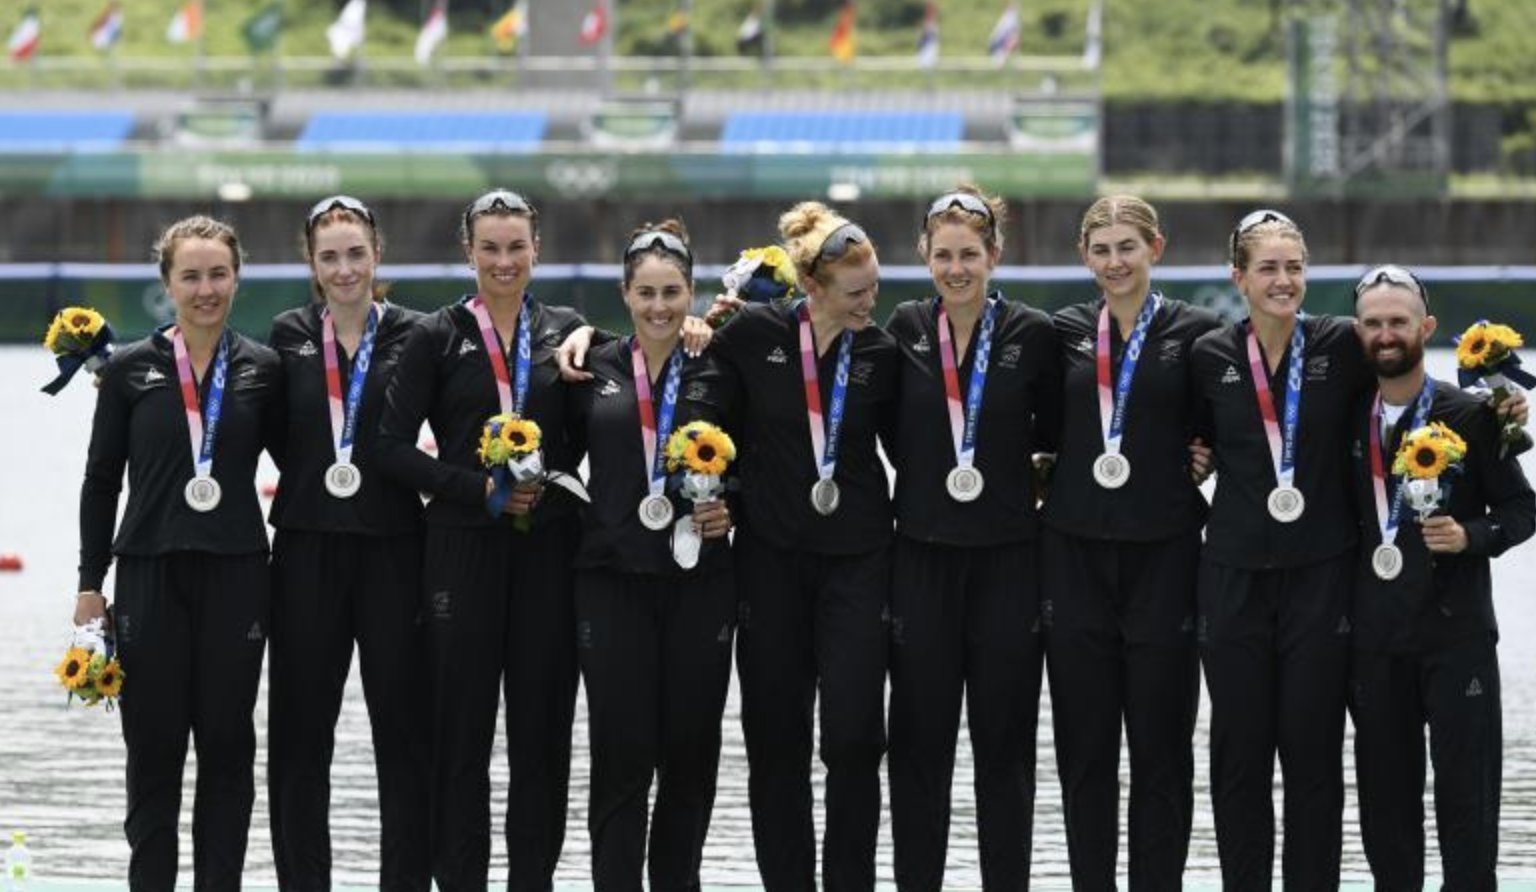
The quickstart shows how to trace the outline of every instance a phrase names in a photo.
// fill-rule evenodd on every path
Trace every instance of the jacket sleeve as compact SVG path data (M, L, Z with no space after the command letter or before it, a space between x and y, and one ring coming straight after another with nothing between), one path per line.
M1486 515L1462 522L1468 538L1467 553L1495 558L1510 548L1530 538L1536 529L1536 496L1514 455L1497 456L1501 426L1492 412L1482 412L1479 417L1478 450L1468 458L1482 463L1478 477L1484 484L1483 501L1489 507Z
M84 479L81 489L79 515L80 554L78 591L100 591L112 559L111 546L124 473L128 458L132 403L125 385L129 362L123 361L108 364L97 395Z

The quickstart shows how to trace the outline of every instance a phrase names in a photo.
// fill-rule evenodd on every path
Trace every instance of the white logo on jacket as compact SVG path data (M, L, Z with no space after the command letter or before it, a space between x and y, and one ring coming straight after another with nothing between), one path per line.
M1241 381L1240 374L1234 365L1229 364L1223 373L1220 380L1224 384L1235 384Z
M309 357L317 355L318 351L316 347L312 341L306 340L296 351L299 356L305 357Z
M467 339L463 340L459 349L459 355L462 356L475 351L478 349L474 342Z
M766 362L777 364L787 364L788 360L788 356L781 346L775 346L766 357Z
M925 354L930 352L931 347L925 332L919 336L919 337L912 345L912 350L917 353Z
M609 397L618 395L621 391L619 384L615 380L609 379L604 383L603 387L598 390L598 395L604 397Z
M156 368L152 367L146 371L144 378L144 384L150 384L157 383L165 380L166 376Z

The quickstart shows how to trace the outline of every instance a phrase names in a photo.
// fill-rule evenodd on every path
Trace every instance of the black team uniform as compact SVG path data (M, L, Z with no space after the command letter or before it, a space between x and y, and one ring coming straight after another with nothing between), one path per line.
M741 601L738 650L743 725L750 768L749 792L757 862L768 892L815 888L816 862L810 770L815 702L821 696L820 754L827 771L821 887L831 891L872 889L881 797L879 767L885 746L883 708L892 514L887 476L876 451L877 432L890 429L899 372L897 348L887 333L873 326L854 334L845 414L835 478L841 489L841 506L829 517L815 512L809 494L818 478L808 421L795 309L749 304L717 332L709 350L724 371L717 413L734 421L743 511L738 517L733 554ZM828 411L839 349L837 340L816 360L822 405Z
M1096 340L1102 299L1061 309L1053 318L1063 361L1064 382L1059 456L1044 509L1041 541L1042 611L1055 737L1073 885L1078 890L1114 889L1119 835L1119 765L1122 719L1128 740L1132 788L1129 810L1129 880L1133 889L1180 889L1191 827L1193 764L1192 737L1198 702L1198 658L1195 639L1196 573L1206 503L1189 475L1188 445L1196 432L1195 407L1189 393L1188 368L1193 340L1221 324L1213 313L1165 298L1153 317L1131 386L1121 451L1132 467L1127 483L1116 491L1099 486L1091 474L1092 463L1104 450L1096 372ZM1111 388L1119 375L1125 347L1117 322L1110 320Z
M270 516L275 533L272 561L273 589L269 679L269 787L272 840L279 885L284 889L329 890L332 861L329 831L330 772L336 723L356 641L372 730L382 831L379 889L424 890L430 886L427 693L423 639L418 625L421 503L416 493L379 473L374 449L387 387L407 337L422 314L384 303L357 416L351 461L361 471L361 490L347 499L329 494L323 477L336 458L326 380L321 304L313 304L277 315L268 341L283 362L287 392L287 439L283 472ZM338 343L339 377L344 401L355 359Z
M1305 317L1296 321L1305 335L1293 483L1305 496L1304 514L1293 522L1279 522L1268 513L1267 500L1277 481L1248 356L1248 325L1230 324L1199 338L1192 352L1193 387L1207 417L1206 429L1215 453L1216 482L1199 572L1199 641L1211 703L1211 787L1224 888L1270 890L1274 858L1273 773L1278 752L1285 782L1283 875L1287 889L1334 889L1339 885L1343 798L1342 748L1358 523L1349 488L1348 432L1361 392L1375 381L1365 365L1352 318ZM1289 343L1267 380L1282 429L1291 351Z
M572 562L579 537L578 500L556 485L546 487L526 532L509 515L489 516L485 504L486 471L475 454L485 421L500 411L495 375L474 316L462 302L429 314L412 331L388 387L376 458L382 470L398 482L432 497L425 511L422 588L433 694L433 878L443 890L484 889L489 869L489 769L500 693L505 693L509 784L506 824L510 890L545 890L550 886L564 838L577 669L575 647ZM585 446L570 438L568 389L559 381L554 352L568 333L585 323L575 311L536 302L530 294L531 366L524 414L540 425L545 468L573 475ZM422 420L430 423L440 455L435 460L415 447ZM509 375L516 375L516 343L505 354Z
M117 556L113 615L125 682L120 704L127 759L127 817L123 827L132 850L128 882L133 889L171 890L177 880L179 815L188 733L194 732L197 760L193 866L197 888L237 889L241 884L254 791L255 734L253 718L269 616L267 537L254 483L257 460L264 446L281 451L283 372L274 352L226 328L228 366L211 472L223 490L219 506L204 515L188 506L182 491L194 472L187 423L171 341L163 330L121 349L104 369L98 394L80 506L80 591L100 590L109 564ZM113 530L126 465L129 500L114 541ZM198 383L200 406L205 406L216 358Z
M1393 581L1381 581L1371 569L1371 554L1381 539L1372 484L1369 448L1381 448L1390 499L1392 458L1412 423L1415 407L1410 404L1397 424L1382 424L1384 446L1376 447L1369 434L1370 407L1361 401L1352 420L1354 497L1362 520L1360 557L1356 574L1354 651L1351 664L1350 710L1356 730L1356 765L1363 845L1378 889L1420 889L1424 881L1424 731L1427 723L1435 778L1434 796L1445 889L1495 890L1502 766L1501 698L1489 559L1528 539L1536 527L1536 497L1513 455L1499 459L1499 423L1483 400L1436 381L1428 420L1443 422L1468 443L1461 475L1441 475L1440 487L1450 491L1439 512L1453 516L1466 531L1468 547L1460 554L1428 553L1414 512L1405 503L1394 543L1402 550L1402 573Z
M1048 315L994 295L998 302L976 436L975 466L983 475L982 492L974 502L958 502L946 492L945 477L957 465L941 359L937 297L899 305L885 327L901 348L899 413L893 460L897 473L891 621L890 784L897 887L904 890L938 890L943 887L954 761L963 692L966 698L975 768L976 821L983 887L992 891L1028 888L1035 786L1035 748L1042 655L1038 632L1039 586L1036 558L1038 523L1031 453L1046 450L1037 428L1056 429L1061 383L1055 336ZM963 409L973 374L982 324L979 319L956 369Z
M671 527L654 532L640 523L637 508L649 491L628 337L592 348L586 366L596 377L575 388L573 421L589 445L591 507L586 508L576 573L577 642L588 705L592 761L589 817L595 890L641 889L647 866L650 890L698 890L701 858L715 796L722 718L728 688L737 599L727 540L706 540L697 567L685 572L675 561L670 546ZM709 359L684 359L674 429L702 414L710 384ZM656 413L659 417L667 367L650 385ZM646 861L648 796L654 775L658 782ZM686 524L692 505L673 496L675 517Z

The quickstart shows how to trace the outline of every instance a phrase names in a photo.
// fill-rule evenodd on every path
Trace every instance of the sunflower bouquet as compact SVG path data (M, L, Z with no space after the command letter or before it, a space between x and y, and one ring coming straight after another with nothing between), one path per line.
M1536 387L1536 376L1523 370L1514 349L1523 346L1523 338L1517 331L1506 325L1479 320L1455 339L1459 385L1465 388L1482 382L1490 389L1492 405L1496 408L1508 399L1517 385L1526 388ZM1529 445L1529 434L1515 421L1505 421L1501 433L1501 441L1505 446L1519 444Z
M112 709L121 693L125 677L122 667L113 654L110 635L106 632L104 619L97 618L82 626L77 627L70 646L53 672L66 690L68 699L78 698L89 707L105 701L107 710Z
M1404 438L1396 454L1392 469L1393 473L1405 477L1403 498L1415 509L1421 522L1439 508L1444 494L1439 482L1442 475L1459 472L1467 450L1466 442L1454 431L1439 421L1410 431Z
M512 413L500 413L485 421L477 451L480 461L491 473L494 484L492 493L486 500L486 508L493 517L501 514L516 485L556 483L585 501L591 501L580 481L560 472L547 470L543 462L542 431L535 420ZM525 531L532 525L526 515L514 519L518 528Z
M60 373L41 390L54 396L62 390L80 369L96 373L111 356L114 333L102 315L94 310L82 307L66 307L57 313L49 325L44 337L44 345L54 356Z
M711 501L726 490L722 479L730 463L736 458L736 448L731 438L719 426L703 421L694 421L675 429L666 442L666 463L669 473L679 475L678 490L680 496L695 503Z
M797 283L796 274L787 252L778 244L742 250L739 257L722 275L722 283L726 289L726 297L751 303L771 303L784 300L792 293ZM706 317L712 326L719 327L734 314L734 309L708 313Z

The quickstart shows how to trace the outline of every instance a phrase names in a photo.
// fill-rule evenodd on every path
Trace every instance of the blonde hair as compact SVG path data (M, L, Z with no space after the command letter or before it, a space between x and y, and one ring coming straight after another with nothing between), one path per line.
M823 263L818 263L818 257L829 235L852 222L816 200L798 203L779 217L778 228L798 279L802 281L810 278L825 285L827 269L831 266L849 264L862 264L874 256L873 246L867 238L851 244L841 256Z
M1308 251L1301 229L1291 220L1274 219L1264 221L1235 234L1232 244L1231 266L1236 270L1245 272L1252 258L1252 252L1263 240L1271 238L1283 238L1295 241L1301 249L1303 263L1309 259Z
M1003 244L1002 228L1007 219L1007 205L1000 197L986 194L976 185L969 183L960 183L944 195L964 194L974 196L986 205L992 215L990 221L956 203L930 216L926 215L918 243L919 254L926 259L928 254L930 238L938 225L953 223L965 225L981 236L986 248L1001 251Z
M1118 194L1103 197L1094 202L1085 212L1081 221L1079 246L1086 248L1091 234L1095 230L1118 224L1130 225L1137 230L1148 244L1153 244L1162 233L1157 212L1148 202L1134 195Z
M172 223L162 234L152 246L152 258L158 265L162 281L168 281L170 272L173 266L176 252L184 241L196 239L207 239L219 241L229 248L234 272L238 275L242 259L238 236L231 225L204 215L195 215Z

